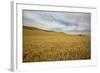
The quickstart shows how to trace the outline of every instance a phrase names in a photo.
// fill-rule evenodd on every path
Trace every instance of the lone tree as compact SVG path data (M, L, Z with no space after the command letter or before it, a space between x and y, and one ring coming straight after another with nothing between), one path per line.
M82 34L79 34L79 36L82 36Z

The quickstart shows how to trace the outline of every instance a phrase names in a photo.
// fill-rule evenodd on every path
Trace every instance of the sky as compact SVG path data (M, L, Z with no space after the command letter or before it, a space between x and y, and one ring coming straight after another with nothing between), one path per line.
M26 26L33 27L45 30L59 32L63 32L69 34L86 34L90 35L91 31L91 14L89 13L85 13L73 12L69 12L55 11L57 12L51 11L43 11L27 10L23 10L23 25Z

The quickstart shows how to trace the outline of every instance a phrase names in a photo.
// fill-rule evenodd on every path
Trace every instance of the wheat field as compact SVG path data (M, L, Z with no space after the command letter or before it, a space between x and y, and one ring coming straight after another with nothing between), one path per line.
M49 61L60 61L67 60L65 61L70 60L84 60L91 59L91 37L87 35L72 35L66 34L62 32L44 31L46 30L37 29L37 28L23 26L23 62L34 62Z

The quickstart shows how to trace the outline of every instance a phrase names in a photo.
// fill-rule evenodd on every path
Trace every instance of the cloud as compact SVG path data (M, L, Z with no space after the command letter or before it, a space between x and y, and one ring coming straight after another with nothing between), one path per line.
M23 12L23 25L28 26L34 27L46 30L54 31L59 32L73 32L74 30L74 33L81 32L79 33L83 32L86 33L90 33L91 25L91 15L90 13L86 13L70 12L57 12L43 11L25 10Z

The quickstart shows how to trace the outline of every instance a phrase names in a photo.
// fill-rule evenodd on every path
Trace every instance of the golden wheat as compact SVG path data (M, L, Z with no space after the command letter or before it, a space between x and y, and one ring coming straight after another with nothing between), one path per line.
M67 60L75 60L90 59L91 57L91 43L90 36L82 35L83 36L75 35L68 35L63 33L55 32L50 32L38 29L30 28L23 27L23 62L33 62L48 61L52 61Z

